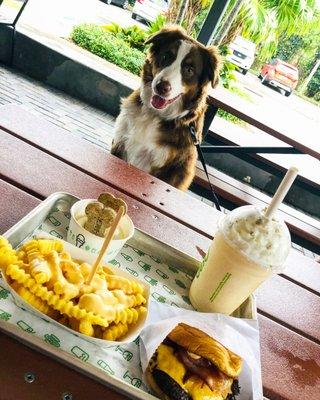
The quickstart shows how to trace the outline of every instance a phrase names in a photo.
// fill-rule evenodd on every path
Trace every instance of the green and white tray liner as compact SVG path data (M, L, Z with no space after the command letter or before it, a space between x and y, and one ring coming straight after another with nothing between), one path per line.
M171 265L164 264L156 254L147 254L127 243L114 260L109 263L119 269L128 272L134 277L149 284L151 297L148 316L145 327L139 337L130 343L109 343L102 347L69 331L61 326L51 323L26 309L17 306L6 287L6 283L0 279L0 319L7 321L17 326L26 332L42 338L45 342L105 371L109 375L116 377L129 384L146 392L151 393L144 381L143 373L152 354L168 333L181 321L197 327L215 338L244 359L244 366L239 380L242 391L237 400L261 400L262 396L258 325L256 320L230 317L219 314L210 314L195 312L189 301L188 293L192 277ZM64 240L66 239L70 217L70 213L53 209L45 221L33 235L36 236L43 232ZM82 249L91 252L81 240L78 244Z

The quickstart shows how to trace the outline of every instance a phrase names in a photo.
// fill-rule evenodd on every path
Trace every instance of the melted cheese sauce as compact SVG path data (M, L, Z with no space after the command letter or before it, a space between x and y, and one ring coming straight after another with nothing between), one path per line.
M187 370L183 364L175 357L173 348L163 344L161 344L157 350L158 351L157 364L157 368L168 374L171 377L191 396L193 400L224 400L231 391L231 387L233 380L232 378L227 378L217 377L216 381L215 390L213 391L203 382L204 381L193 374L184 384L183 382L183 378Z

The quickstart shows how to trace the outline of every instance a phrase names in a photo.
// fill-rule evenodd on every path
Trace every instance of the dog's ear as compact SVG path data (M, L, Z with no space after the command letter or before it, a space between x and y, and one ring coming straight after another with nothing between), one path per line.
M211 82L213 88L216 87L219 81L219 75L221 68L221 58L218 52L218 49L214 46L209 46L204 49L204 70L205 78L210 82Z
M152 44L152 47L157 47L157 48L163 45L163 44L172 42L176 40L187 39L188 37L186 33L182 28L178 26L172 25L173 26L168 26L162 29L150 37L146 40L145 44Z

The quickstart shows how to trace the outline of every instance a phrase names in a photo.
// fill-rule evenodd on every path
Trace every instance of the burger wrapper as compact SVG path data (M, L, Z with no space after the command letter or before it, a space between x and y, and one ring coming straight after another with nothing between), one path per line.
M222 314L202 313L176 308L153 302L152 301L146 326L143 330L140 336L140 354L142 369L145 372L150 359L158 347L169 333L172 330L181 322L197 328L208 334L229 349L243 358L243 364L242 371L239 377L239 383L241 390L237 400L261 400L263 397L262 390L259 337L258 324L256 320L231 317Z

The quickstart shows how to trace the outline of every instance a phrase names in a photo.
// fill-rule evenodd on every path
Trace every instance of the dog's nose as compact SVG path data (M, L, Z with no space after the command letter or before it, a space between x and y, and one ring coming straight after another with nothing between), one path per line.
M156 89L159 95L164 96L162 95L167 95L171 90L171 86L169 82L167 81L161 81L156 85Z

